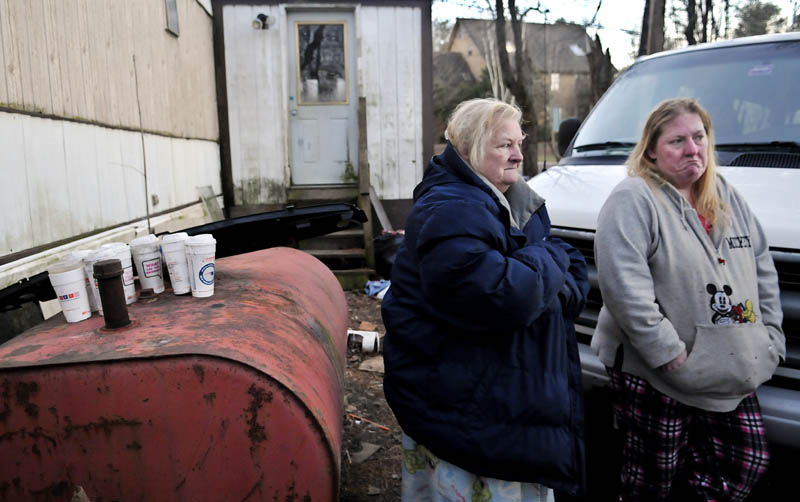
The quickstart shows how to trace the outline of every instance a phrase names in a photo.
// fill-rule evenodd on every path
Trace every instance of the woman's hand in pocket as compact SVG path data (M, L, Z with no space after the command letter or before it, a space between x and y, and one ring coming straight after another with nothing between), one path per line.
M686 360L688 356L686 350L683 350L676 358L669 362L661 366L662 371L668 371L676 369L683 365Z

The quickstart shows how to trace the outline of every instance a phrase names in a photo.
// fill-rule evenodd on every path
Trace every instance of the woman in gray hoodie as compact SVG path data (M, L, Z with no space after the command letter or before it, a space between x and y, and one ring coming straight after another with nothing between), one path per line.
M614 188L599 215L595 249L599 281L604 303L591 345L608 369L615 396L615 411L623 442L620 500L665 500L672 491L690 490L705 500L743 501L767 467L769 457L760 410L754 390L771 377L785 351L777 276L762 227L742 197L716 171L713 129L709 115L694 99L682 98L661 102L648 117L640 140L627 161L630 176Z

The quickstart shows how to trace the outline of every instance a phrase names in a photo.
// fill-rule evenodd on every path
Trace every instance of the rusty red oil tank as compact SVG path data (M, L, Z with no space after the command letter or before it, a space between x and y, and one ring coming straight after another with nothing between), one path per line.
M169 290L155 298L130 305L131 326L115 331L105 331L102 317L96 316L79 323L67 324L61 314L0 346L0 501L70 500L74 491L82 489L89 501L325 501L338 499L345 355L348 312L345 297L335 277L320 261L298 250L274 248L217 260L214 297L173 296Z

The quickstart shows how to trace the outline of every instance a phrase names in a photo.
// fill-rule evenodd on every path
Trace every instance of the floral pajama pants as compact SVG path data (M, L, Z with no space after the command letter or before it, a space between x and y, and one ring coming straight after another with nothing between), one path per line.
M402 438L403 456L401 502L554 502L553 492L546 487L539 484L514 482L476 476L454 465L439 459L423 446L418 444L404 433Z

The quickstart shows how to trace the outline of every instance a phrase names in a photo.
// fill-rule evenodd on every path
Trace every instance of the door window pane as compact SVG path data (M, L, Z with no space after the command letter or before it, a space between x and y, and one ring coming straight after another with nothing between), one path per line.
M328 23L312 23L296 22L298 85L297 94L300 98L298 104L345 104L349 101L346 54L346 39L345 24L340 22Z

